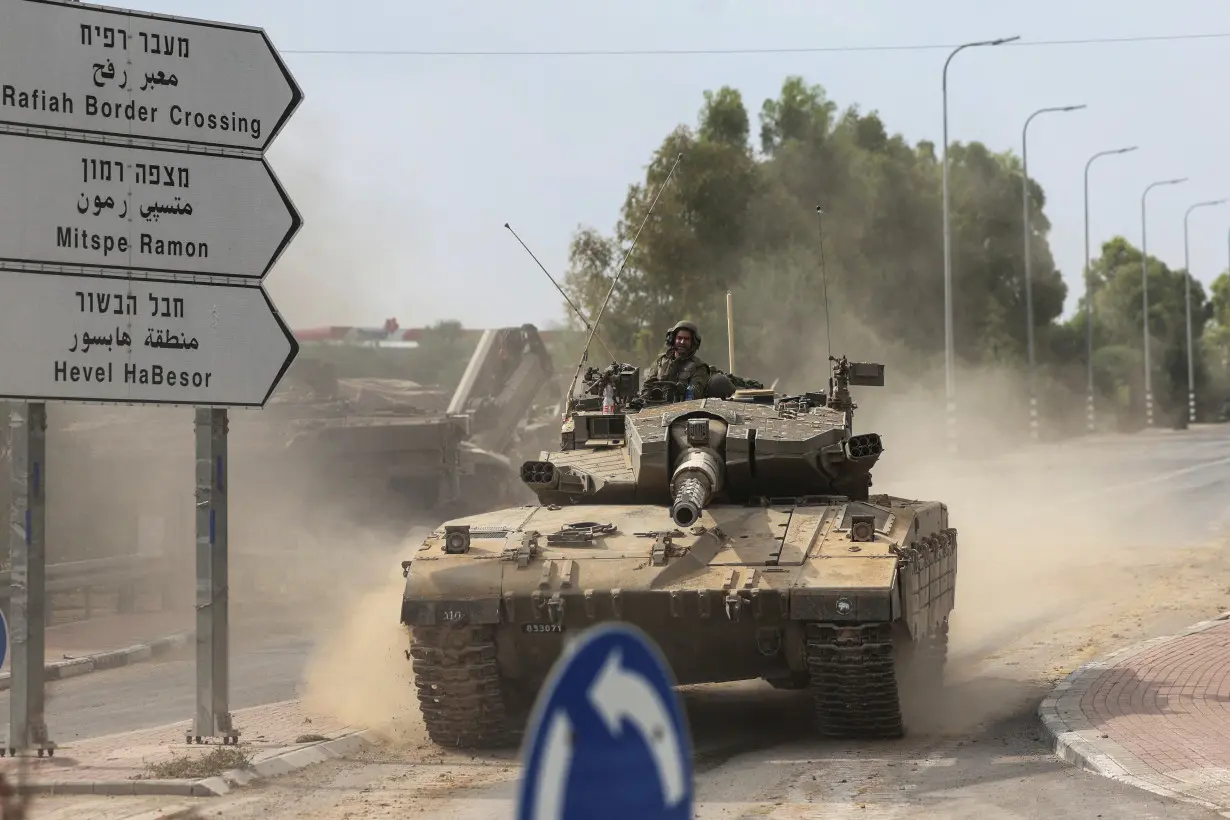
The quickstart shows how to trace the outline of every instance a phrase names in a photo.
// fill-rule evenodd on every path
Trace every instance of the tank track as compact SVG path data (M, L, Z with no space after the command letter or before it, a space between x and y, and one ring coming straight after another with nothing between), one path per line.
M806 651L816 730L821 736L846 739L895 739L905 735L895 668L891 624L880 623L841 627L825 623L809 623L805 625Z
M413 627L413 642L410 651L421 713L429 736L434 743L444 747L490 749L515 745L518 733L511 728L496 658L495 626Z

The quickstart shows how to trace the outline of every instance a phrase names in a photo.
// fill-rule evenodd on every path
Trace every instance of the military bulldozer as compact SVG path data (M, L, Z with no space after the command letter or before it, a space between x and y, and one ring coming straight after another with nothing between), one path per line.
M570 635L606 621L626 621L645 631L660 645L680 685L762 679L779 688L810 689L814 730L827 737L885 739L905 734L901 695L936 688L942 683L957 564L957 540L944 503L871 494L871 471L883 452L881 436L872 432L854 434L851 386L883 386L883 365L834 360L828 390L787 396L756 387L738 389L734 376L715 374L701 399L680 400L679 384L640 381L637 367L619 364L586 373L582 395L569 397L559 448L522 464L520 476L539 502L452 520L433 531L402 566L406 578L399 620L406 628L421 712L431 739L440 745L479 748L515 743L537 692Z

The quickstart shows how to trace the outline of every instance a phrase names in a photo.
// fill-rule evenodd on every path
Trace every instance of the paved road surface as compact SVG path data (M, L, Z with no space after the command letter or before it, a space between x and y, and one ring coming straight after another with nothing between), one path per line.
M47 683L47 723L53 741L62 746L74 740L169 724L195 717L195 658L191 649L170 660L138 664ZM306 659L313 644L308 638L278 635L238 645L231 656L231 710L295 698ZM0 692L0 715L7 722L10 692Z
M740 692L737 687L720 698L691 703L697 732L697 820L748 818L863 818L867 820L930 817L958 820L1131 818L1135 820L1205 820L1218 816L1203 809L1177 803L1075 769L1055 759L1043 744L1031 710L1026 710L974 734L956 738L923 737L884 745L825 743L801 739L788 717L791 705L806 709L806 700L758 689ZM330 818L364 817L377 820L420 816L472 820L511 816L518 769L509 755L476 757L446 756L425 760L413 753L379 750L356 760L331 762L269 783L257 793L240 793L203 805L203 810L236 820L261 820L272 816Z

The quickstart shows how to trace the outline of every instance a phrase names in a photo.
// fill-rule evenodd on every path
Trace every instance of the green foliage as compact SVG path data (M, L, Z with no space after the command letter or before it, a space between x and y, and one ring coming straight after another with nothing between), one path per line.
M651 156L643 180L630 186L612 236L586 226L575 234L565 288L589 316L596 312L654 197L663 192L604 314L600 331L623 358L646 365L661 350L663 330L684 317L700 323L704 342L700 356L718 366L727 366L725 293L732 291L738 336L737 371L767 382L780 377L788 389L814 385L825 365L831 335L834 352L865 352L908 376L932 376L943 366L944 310L941 164L934 144L890 133L876 112L840 111L822 87L791 76L760 109L759 151L751 150L749 117L740 93L729 86L706 92L695 128L678 125ZM960 366L1020 371L1027 356L1026 286L1022 213L1022 167L1018 157L974 142L949 146L953 279L954 346ZM1059 323L1068 291L1049 249L1045 193L1035 180L1028 180L1035 349L1044 406L1055 423L1082 425L1087 351L1084 305L1070 321ZM1125 240L1116 236L1093 264L1095 381L1102 405L1129 412L1140 402L1143 377L1140 253ZM1184 274L1150 257L1149 284L1154 393L1163 415L1187 404ZM1199 344L1206 319L1214 322L1205 349L1230 360L1230 274L1216 284L1211 306L1198 282L1191 289L1195 341ZM680 151L683 155L669 188L661 186ZM1207 378L1203 357L1197 368L1198 391Z

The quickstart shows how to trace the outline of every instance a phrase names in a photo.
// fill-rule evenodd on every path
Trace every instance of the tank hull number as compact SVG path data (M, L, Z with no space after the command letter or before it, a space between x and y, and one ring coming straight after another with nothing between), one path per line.
M527 623L522 625L522 632L530 634L545 634L562 633L564 630L562 624L551 624Z

